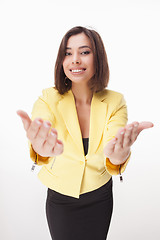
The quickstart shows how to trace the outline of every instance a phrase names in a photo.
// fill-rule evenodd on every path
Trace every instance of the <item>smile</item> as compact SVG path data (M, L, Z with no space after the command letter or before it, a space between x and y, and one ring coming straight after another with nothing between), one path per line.
M73 73L78 73L83 72L87 69L84 68L80 68L82 69L71 69L69 70Z

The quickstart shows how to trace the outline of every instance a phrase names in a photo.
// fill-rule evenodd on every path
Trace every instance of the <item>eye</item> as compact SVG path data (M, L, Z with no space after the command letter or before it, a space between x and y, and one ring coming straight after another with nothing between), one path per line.
M71 54L70 52L66 52L65 55L66 56L72 55Z
M87 55L91 52L89 51L85 51L81 53L83 55Z

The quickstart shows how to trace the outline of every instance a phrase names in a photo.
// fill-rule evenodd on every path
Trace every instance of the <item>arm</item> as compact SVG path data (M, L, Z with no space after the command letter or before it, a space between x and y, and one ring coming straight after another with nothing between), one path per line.
M30 119L28 115L28 114L21 110L17 111L17 114L21 117L27 136L29 140L30 155L31 159L39 165L46 164L48 163L50 157L52 157L61 154L63 151L63 142L57 139L58 135L57 131L53 128L54 124L54 116L48 105L46 101L46 97L47 97L45 92L43 92L43 96L38 99L35 103L33 107L32 114L32 118Z
M107 171L112 175L117 175L121 172L125 172L124 171L128 162L130 158L130 154L126 160L126 162L122 164L117 164L117 165L112 162L109 155L107 155L106 148L107 144L114 140L117 133L119 129L122 129L127 124L128 118L127 108L126 103L122 94L118 94L115 98L116 101L115 102L113 98L109 100L111 103L109 104L107 118L104 134L104 154L106 158L105 159L105 166Z
M106 157L106 166L108 170L111 174L117 174L123 172L124 172L131 155L130 150L131 145L136 141L137 137L141 131L148 128L153 127L153 123L149 122L140 122L142 123L134 122L130 124L126 125L125 124L125 118L127 121L127 115L126 106L124 101L123 99L123 105L121 104L120 103L120 107L111 118L111 122L115 121L114 122L114 124L117 131L118 126L120 126L115 136L112 136L112 139L105 145L104 149L104 153Z

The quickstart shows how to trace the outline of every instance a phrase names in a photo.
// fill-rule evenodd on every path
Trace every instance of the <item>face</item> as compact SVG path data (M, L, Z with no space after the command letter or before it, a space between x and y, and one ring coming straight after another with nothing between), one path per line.
M84 83L89 81L93 76L95 72L94 69L94 58L90 40L84 33L79 33L81 34L74 35L69 38L67 43L64 61L63 62L63 67L65 75L72 81L72 85L74 83Z

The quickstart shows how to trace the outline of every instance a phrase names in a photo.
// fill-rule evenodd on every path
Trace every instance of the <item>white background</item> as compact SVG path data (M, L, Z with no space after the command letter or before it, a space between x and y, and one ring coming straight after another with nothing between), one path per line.
M72 27L79 25L90 26L99 32L104 42L108 56L111 75L108 88L123 93L128 104L129 123L133 121L150 121L154 123L154 128L142 132L132 148L132 156L124 175L124 183L119 183L119 177L114 177L114 210L108 238L110 240L143 240L160 240L160 223L159 219L160 213L160 193L159 189L160 179L160 147L159 143L160 127L159 87L160 75L160 0L135 0L87 1L21 0L0 0L0 84L1 88L0 95L0 109L1 113L0 134L0 148L1 152L0 177L0 240L26 240L30 239L51 240L45 216L46 187L41 184L37 177L37 171L32 174L30 170L32 162L29 157L28 144L20 119L16 114L16 110L23 109L30 114L34 102L41 93L43 89L54 85L54 65L60 42L64 34Z

